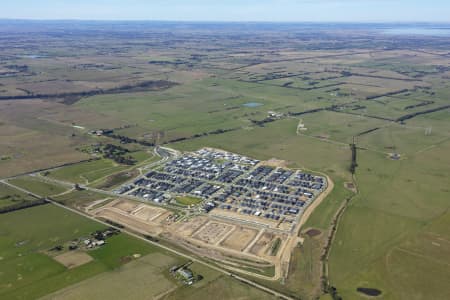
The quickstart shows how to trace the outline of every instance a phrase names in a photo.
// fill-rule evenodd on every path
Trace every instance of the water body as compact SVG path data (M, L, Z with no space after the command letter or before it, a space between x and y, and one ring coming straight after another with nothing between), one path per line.
M383 33L391 35L414 35L435 36L450 36L450 28L431 28L411 27L407 27L405 28L394 28L383 30Z
M25 55L21 56L24 58L35 59L43 58L47 58L47 56L43 55L31 54L29 55Z
M255 102L250 102L243 104L244 107L248 107L253 108L261 106L265 105L264 104Z
M382 291L375 288L358 287L357 290L359 292L367 296L376 297L382 294Z

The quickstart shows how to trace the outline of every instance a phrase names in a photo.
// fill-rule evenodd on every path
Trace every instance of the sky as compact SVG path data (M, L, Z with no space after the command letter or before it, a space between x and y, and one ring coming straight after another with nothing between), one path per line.
M283 22L445 22L450 23L450 0L221 0L76 0L0 0L0 19L73 19L96 20L158 20L191 21L254 21Z

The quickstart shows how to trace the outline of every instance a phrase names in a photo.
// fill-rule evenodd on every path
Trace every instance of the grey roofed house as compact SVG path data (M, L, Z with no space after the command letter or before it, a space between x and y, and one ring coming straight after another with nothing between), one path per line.
M193 274L191 270L184 268L182 268L180 269L176 272L187 280L190 280L194 278Z

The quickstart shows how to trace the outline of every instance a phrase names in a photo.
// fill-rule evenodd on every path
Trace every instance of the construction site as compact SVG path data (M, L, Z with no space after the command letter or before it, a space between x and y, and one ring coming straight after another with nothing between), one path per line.
M228 269L267 279L276 280L287 276L289 262L292 250L300 241L298 235L301 226L311 212L329 192L331 182L326 177L315 175L299 170L293 170L219 150L206 148L192 153L188 153L175 157L157 170L152 170L118 189L118 198L101 205L87 206L86 212L97 218L118 224L156 241L163 240L173 243L187 250L203 256ZM202 200L195 204L185 206L177 205L175 197L188 195L198 197Z

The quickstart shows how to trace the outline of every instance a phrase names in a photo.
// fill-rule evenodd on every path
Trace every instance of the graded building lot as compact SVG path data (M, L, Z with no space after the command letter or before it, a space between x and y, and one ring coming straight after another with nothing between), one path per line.
M202 251L208 256L209 250L218 252L217 251L238 257L242 255L250 257L255 260L260 260L264 256L271 261L267 253L261 252L261 256L254 256L250 251L244 251L247 246L259 239L258 230L246 226L230 224L225 221L218 221L205 216L199 216L188 218L190 219L175 222L171 221L173 217L173 213L160 207L156 207L129 200L117 199L104 205L88 211L89 214L102 219L106 219L125 226L130 229L140 233L155 236L164 236L176 243L184 245L197 245L203 249ZM283 235L283 240L287 238L287 235ZM280 235L274 235L273 236L280 237Z
M255 238L257 234L257 230L252 229L243 227L241 226L237 226L233 231L226 239L221 242L221 245L239 251L243 251L251 241Z
M139 203L135 202L127 201L116 200L112 202L108 204L108 206L116 208L125 212L130 213L138 207Z
M251 248L250 251L253 254L259 256L266 255L270 246L271 244L272 246L273 241L278 238L278 236L272 233L265 232L256 242Z
M144 221L134 217L132 215L128 215L119 211L108 208L98 211L94 216L101 218L113 221L117 223L130 228L141 233L146 234L157 234L161 233L161 228L152 224L150 224Z
M212 221L207 223L195 233L192 237L201 241L208 244L215 244L223 237L229 232L234 229L234 226L227 224Z
M147 221L153 221L157 223L164 221L171 214L170 212L166 210L161 208L144 206L139 207L133 211L133 215L140 219Z
M176 231L183 235L188 236L190 236L200 228L206 223L208 222L208 218L204 217L194 217L196 218L191 218L188 220L178 224L173 225L176 226Z
M212 210L209 214L212 216L217 217L230 222L237 221L245 224L247 222L252 224L274 229L278 228L278 226L280 222L273 221L268 219L263 219L255 216L249 215L244 218L241 217L240 214L233 212L224 210L220 210L216 209L218 210Z
M94 259L91 256L85 252L77 251L70 251L63 254L58 255L53 257L53 259L62 264L67 268L69 269L77 267L85 264L88 263Z

